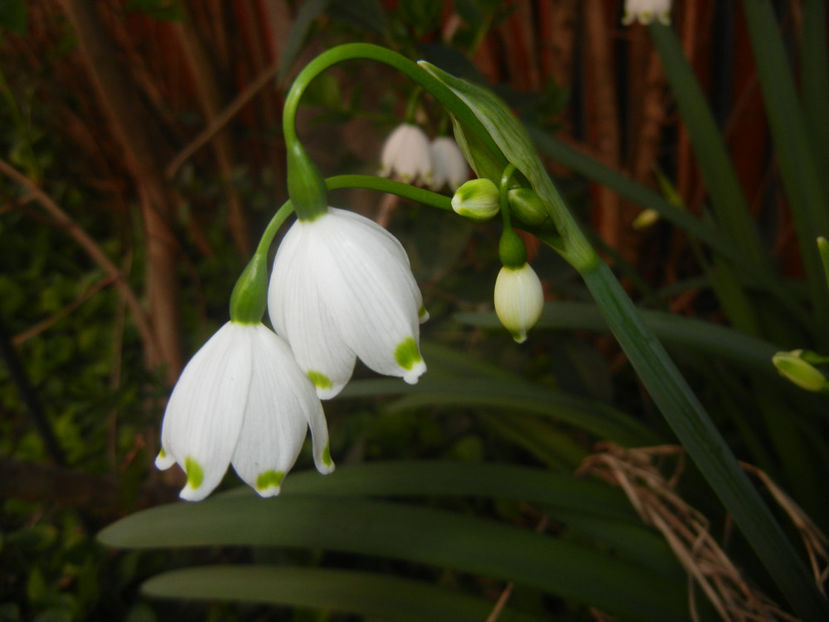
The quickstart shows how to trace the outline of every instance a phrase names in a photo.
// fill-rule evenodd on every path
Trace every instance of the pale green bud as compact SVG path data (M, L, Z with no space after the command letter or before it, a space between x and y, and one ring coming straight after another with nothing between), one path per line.
M535 272L529 264L524 263L521 267L515 268L504 266L499 273L494 287L494 304L496 313L503 326L510 332L517 343L521 343L526 340L528 331L537 323L543 310L544 298L541 282Z
M791 352L779 352L772 356L772 361L780 374L796 385L808 391L819 392L823 391L826 387L827 383L824 374L800 356L800 351L796 350Z
M529 188L521 187L508 190L508 201L512 214L522 222L528 225L540 225L548 218L548 214L542 201L535 191Z
M490 179L480 178L467 181L458 188L452 198L451 203L453 210L460 215L478 221L490 219L499 212L499 191L497 187Z
M660 218L660 214L652 209L644 209L635 217L632 223L632 228L636 230L640 230L648 228L657 223Z

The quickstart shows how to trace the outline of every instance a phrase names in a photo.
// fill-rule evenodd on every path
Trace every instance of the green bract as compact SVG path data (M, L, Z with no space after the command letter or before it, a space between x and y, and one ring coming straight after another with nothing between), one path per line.
M498 181L508 160L527 179L553 221L562 241L562 246L556 248L568 262L579 271L585 271L597 265L599 258L581 232L552 183L526 131L510 112L507 106L491 92L452 75L425 61L418 61L420 66L453 91L470 109L496 143L504 160L499 168L484 175ZM479 155L468 144L461 149L471 149L466 155L476 172L480 162L474 158ZM465 139L471 142L470 133L461 128ZM460 145L462 141L458 136L456 124L456 136ZM496 157L489 153L490 161Z

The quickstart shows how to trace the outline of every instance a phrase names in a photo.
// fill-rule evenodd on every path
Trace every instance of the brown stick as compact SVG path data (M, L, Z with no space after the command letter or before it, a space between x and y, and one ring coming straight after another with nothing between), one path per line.
M218 132L261 90L277 77L279 70L279 63L275 62L264 71L231 102L225 109L214 118L212 122L201 132L183 149L171 160L165 169L165 174L168 179L172 179L183 164L197 151L209 141Z
M90 257L112 280L133 315L149 358L159 358L159 349L153 328L138 299L123 274L109 258L100 246L61 208L43 191L29 179L0 158L0 172L25 188L31 195L86 252Z
M209 126L220 112L220 98L213 72L204 49L190 19L187 15L183 20L173 23L172 28L191 67L199 97L198 101L205 119ZM223 189L228 205L228 227L235 246L245 256L251 252L247 223L241 201L232 184L233 166L233 149L227 133L219 131L213 136L211 142L218 166Z
M123 151L125 161L139 194L147 239L147 296L151 312L154 319L160 358L148 359L150 367L166 364L167 380L171 383L176 379L182 366L177 296L176 245L166 221L173 209L174 201L161 176L160 157L153 146L163 143L157 128L141 108L141 101L134 87L125 77L126 73L118 62L118 55L111 39L101 22L97 4L81 0L61 0L64 10L77 33L80 50L90 75L99 102L113 134Z
M587 76L589 81L589 102L588 113L595 145L602 163L617 168L619 162L620 144L613 65L609 41L609 34L602 0L587 0L584 4L584 21L585 27ZM619 248L620 235L619 198L615 193L604 186L593 185L596 199L596 222L598 233L610 247Z

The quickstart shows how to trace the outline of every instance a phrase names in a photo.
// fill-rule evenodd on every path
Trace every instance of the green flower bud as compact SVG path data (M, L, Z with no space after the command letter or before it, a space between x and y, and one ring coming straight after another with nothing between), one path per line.
M531 188L520 187L509 189L507 197L511 212L514 216L524 223L530 225L540 225L548 218L548 214L543 203L538 195Z
M529 264L525 263L517 268L503 267L497 277L494 290L494 304L496 313L503 326L510 332L517 343L523 343L527 337L527 331L537 323L543 310L544 299L542 286L538 277Z
M827 384L826 379L822 373L808 362L800 357L800 351L795 350L791 352L778 352L772 357L772 361L780 374L796 385L806 390L816 392L820 392L824 390Z
M457 214L474 220L481 221L489 219L496 215L499 211L499 190L493 182L485 177L465 182L457 189L451 201L452 208Z
M640 230L648 228L655 224L659 221L660 217L659 213L652 209L644 209L635 217L632 223L632 228L635 230Z

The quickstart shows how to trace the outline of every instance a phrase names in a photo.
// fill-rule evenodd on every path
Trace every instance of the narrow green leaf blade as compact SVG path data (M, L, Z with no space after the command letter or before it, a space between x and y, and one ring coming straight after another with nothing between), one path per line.
M732 362L747 369L760 372L775 378L779 377L771 361L772 354L782 349L769 342L721 325L664 312L638 309L646 326L652 330L660 340L670 347L688 349ZM599 331L609 331L608 327L596 304L562 301L546 305L536 329L573 329ZM495 312L464 312L454 315L460 322L488 328L501 328Z
M227 600L336 611L400 622L483 620L492 610L494 603L419 581L363 572L315 568L264 566L217 565L169 571L143 582L142 591L152 597L210 600ZM536 618L507 609L502 611L499 620L518 622L530 622Z
M829 296L816 243L817 236L829 237L829 207L821 179L821 172L815 161L794 79L788 64L787 55L771 3L766 0L749 0L744 3L745 13L777 159L791 211L807 276L819 340L823 348L829 347Z
M107 545L127 547L235 546L278 546L319 548L407 560L507 580L541 589L631 620L687 620L685 588L650 571L600 553L588 547L484 519L408 505L351 498L280 497L265 500L251 496L217 497L198 504L173 504L136 513L104 529L98 537Z

